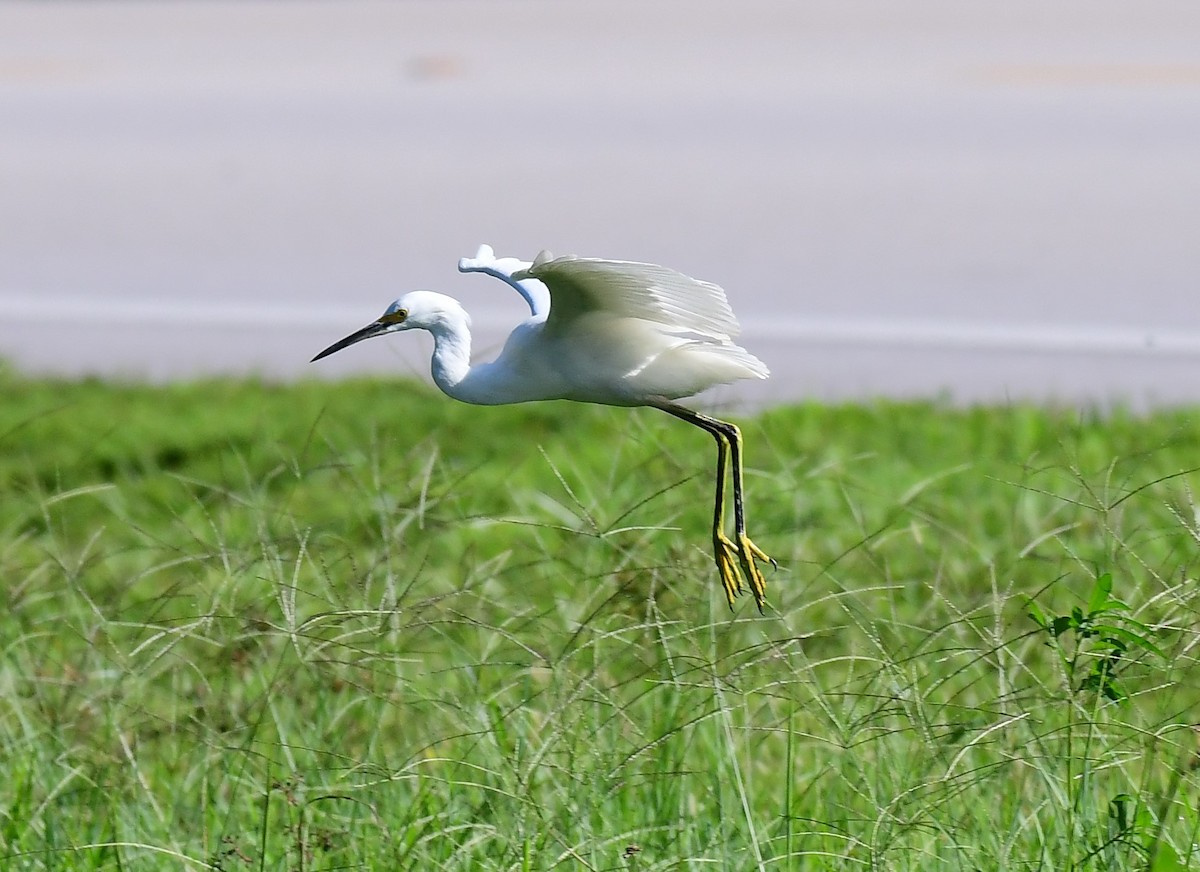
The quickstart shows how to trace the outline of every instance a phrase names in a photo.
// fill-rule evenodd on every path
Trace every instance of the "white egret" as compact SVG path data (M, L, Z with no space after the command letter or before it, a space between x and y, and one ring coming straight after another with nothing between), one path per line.
M743 495L742 439L738 426L697 412L673 402L713 386L747 378L768 378L767 366L732 340L740 330L722 288L658 265L570 256L555 258L544 251L531 263L511 258L496 259L490 247L482 246L475 258L460 260L460 271L493 274L519 291L530 306L532 316L514 329L494 362L471 365L469 315L455 299L429 290L411 291L393 302L377 320L319 352L313 362L365 339L404 330L425 329L433 335L432 379L444 393L465 403L492 405L558 399L618 406L647 406L660 409L709 433L717 443L716 494L712 533L715 562L731 608L746 579L761 612L765 602L765 581L756 561L775 563L747 536ZM731 540L724 531L725 487L728 462L732 461L734 536Z

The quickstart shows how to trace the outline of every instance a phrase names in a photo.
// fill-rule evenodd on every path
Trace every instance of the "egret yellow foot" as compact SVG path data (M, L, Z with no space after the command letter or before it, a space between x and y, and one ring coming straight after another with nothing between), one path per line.
M763 613L765 602L765 580L761 571L755 561L767 562L777 569L777 562L757 546L744 534L739 534L737 551L743 572L748 580L759 611Z
M740 553L736 545L723 534L718 533L713 537L715 560L730 607L733 608L737 596L744 592L744 588L742 576L738 568L738 560Z

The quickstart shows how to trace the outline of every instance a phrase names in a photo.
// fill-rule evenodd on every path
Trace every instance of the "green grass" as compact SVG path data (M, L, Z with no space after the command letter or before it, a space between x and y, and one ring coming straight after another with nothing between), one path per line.
M288 385L218 381L161 388L26 380L0 374L0 563L6 599L0 618L0 865L14 869L451 869L1175 870L1200 868L1199 717L1200 416L1190 410L1139 417L1022 408L952 409L937 404L801 405L746 419L750 534L781 563L769 580L767 616L746 600L728 611L706 548L714 451L710 438L658 413L555 404L475 410L396 381Z

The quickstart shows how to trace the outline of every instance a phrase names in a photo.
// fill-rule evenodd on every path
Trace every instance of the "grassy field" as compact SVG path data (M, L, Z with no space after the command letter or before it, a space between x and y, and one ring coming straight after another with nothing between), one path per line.
M1171 411L1144 418L1022 408L954 410L930 403L787 407L746 420L750 533L781 565L770 577L766 616L745 599L730 613L706 548L713 452L710 438L658 413L553 404L474 410L397 381L289 385L218 381L162 388L23 380L5 373L0 418L0 568L4 580L0 672L0 865L7 869L444 869L1153 870L1199 869L1200 576L1200 413Z

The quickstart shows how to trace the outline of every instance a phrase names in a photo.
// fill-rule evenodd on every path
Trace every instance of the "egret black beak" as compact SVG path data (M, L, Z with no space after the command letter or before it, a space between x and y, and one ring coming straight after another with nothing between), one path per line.
M382 334L388 331L392 324L384 321L376 321L336 342L317 354L310 362L314 362L356 343Z

